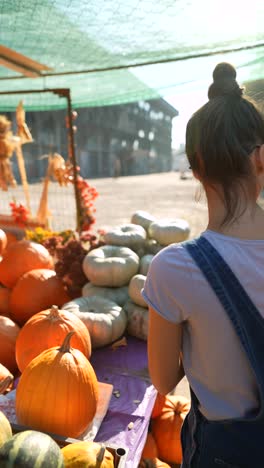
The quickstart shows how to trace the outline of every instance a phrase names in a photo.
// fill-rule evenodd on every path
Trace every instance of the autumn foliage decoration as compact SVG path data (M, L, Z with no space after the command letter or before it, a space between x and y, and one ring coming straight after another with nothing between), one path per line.
M9 203L11 210L11 214L16 225L20 227L25 227L30 218L30 212L22 203L18 203L15 201L13 201Z
M77 181L77 189L79 194L80 204L80 232L89 231L95 222L95 218L94 214L96 210L94 206L94 200L97 198L98 194L97 190L92 186L84 179L78 174Z

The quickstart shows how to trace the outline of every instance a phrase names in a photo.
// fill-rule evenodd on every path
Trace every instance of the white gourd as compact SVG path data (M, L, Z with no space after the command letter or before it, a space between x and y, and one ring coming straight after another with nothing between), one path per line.
M150 254L146 254L140 258L139 270L139 274L146 276L148 272L151 262L154 257L154 255Z
M128 247L134 250L140 249L140 248L144 247L145 241L147 237L147 233L145 229L141 226L133 223L129 223L127 224L123 224L105 232L104 237L105 244L118 246Z
M147 254L156 255L158 252L164 248L164 246L159 244L156 240L149 238L148 238L145 243L145 254Z
M166 220L159 220L154 222L150 224L148 231L149 237L157 241L160 245L165 246L175 243L181 242L185 240L189 237L190 231L189 223L183 219L176 219L172 221Z
M139 210L132 214L131 220L131 224L132 223L140 225L147 231L149 226L152 222L156 220L156 219L154 216L147 212L143 210Z
M108 287L96 286L89 282L83 286L82 291L82 295L83 297L87 296L100 296L110 300L116 303L120 306L122 307L128 299L129 298L128 291L128 286L118 287Z
M82 266L84 273L89 281L96 286L111 287L119 287L127 285L132 277L138 272L139 264L139 257L131 248L109 245L104 245L104 246L91 250L84 258Z
M146 341L148 334L148 327L149 313L147 308L137 305L130 300L124 305L124 310L126 311L128 320L127 325L127 333L130 335Z
M148 307L147 304L141 294L141 291L144 287L146 276L139 274L137 274L131 278L128 288L128 293L131 300L136 304L142 307Z
M92 346L92 350L109 344L115 341L121 337L126 329L127 323L127 316L124 310L114 302L99 296L91 296L89 297L83 297L77 298L63 305L62 309L70 311L81 319L86 326L90 334Z

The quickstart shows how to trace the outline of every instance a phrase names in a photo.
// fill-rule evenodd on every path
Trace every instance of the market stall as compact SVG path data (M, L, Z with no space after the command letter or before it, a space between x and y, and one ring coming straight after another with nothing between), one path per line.
M152 256L165 246L188 238L190 230L186 221L164 222L145 216L131 219L128 226L119 226L111 232L103 232L104 239L90 232L93 221L93 200L97 195L96 190L78 176L75 155L73 113L75 108L118 104L164 96L184 94L189 100L192 93L207 87L208 73L218 61L230 61L239 69L241 83L263 79L263 4L258 1L239 19L236 4L233 11L230 1L207 2L159 0L154 3L147 0L123 2L96 0L81 2L74 0L67 2L45 0L37 4L34 0L16 1L1 4L0 17L0 113L15 112L21 100L25 111L67 110L69 143L68 154L76 206L76 224L73 231L47 232L34 227L47 228L48 215L47 196L51 174L68 175L67 167L56 173L53 157L49 157L36 218L26 220L33 230L11 248L1 231L0 292L2 296L0 319L0 363L2 367L0 408L12 422L14 435L7 419L1 413L0 452L8 460L11 444L17 444L30 457L31 445L22 448L23 440L13 438L30 428L30 432L39 431L37 449L46 457L44 440L48 432L52 437L47 441L58 466L63 466L62 454L54 442L63 437L69 450L74 450L74 441L86 431L92 431L92 442L100 442L96 459L101 463L107 447L120 450L112 464L116 468L137 468L142 455L157 394L150 381L147 370L147 306L141 302L140 289L147 271L141 260L144 256ZM82 325L75 323L63 336L55 333L50 343L45 342L46 332L39 334L30 330L30 339L24 339L20 349L17 344L23 330L43 311L52 323L58 320L55 304L64 311L71 301L76 301L71 317L78 317ZM112 319L120 316L121 329L115 337L103 342L103 332L96 335L87 317L99 305L99 288L104 297L126 287L125 300L117 299L109 305ZM27 178L23 162L23 146L21 141L15 148L27 210L31 210ZM15 183L8 162L9 153L5 151L2 172L2 189ZM84 328L86 332L86 355L77 340L70 346L71 333ZM27 345L34 340L35 354L22 367L18 354L19 350L26 354ZM179 463L181 454L179 441L176 456L171 460L172 449L163 459ZM98 271L98 258L112 259ZM172 403L170 410L170 419L174 422L178 413ZM55 366L50 377L49 362ZM18 213L26 226L23 211ZM89 305L89 295L97 300ZM119 264L125 264L125 270L120 272ZM190 409L186 401L183 414ZM177 424L177 439L182 424ZM79 302L88 307L79 310ZM17 138L25 138L25 130ZM60 364L65 361L67 370ZM73 205L66 205L65 212ZM37 347L44 343L42 351ZM241 38L246 29L247 35Z

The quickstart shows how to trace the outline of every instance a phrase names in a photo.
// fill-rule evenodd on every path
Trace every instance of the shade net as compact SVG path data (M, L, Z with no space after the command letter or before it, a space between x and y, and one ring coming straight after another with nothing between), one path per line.
M74 107L111 105L172 94L176 95L198 87L208 87L213 68L219 61L229 61L237 67L240 82L264 79L264 2L253 0L244 8L239 0L154 0L77 0L1 0L0 5L0 43L51 68L37 78L26 78L16 71L0 66L0 92L61 88L70 88ZM51 93L47 95L28 94L23 96L24 107L28 110L60 109L66 107L66 101ZM0 95L0 111L15 110L18 99L7 95Z

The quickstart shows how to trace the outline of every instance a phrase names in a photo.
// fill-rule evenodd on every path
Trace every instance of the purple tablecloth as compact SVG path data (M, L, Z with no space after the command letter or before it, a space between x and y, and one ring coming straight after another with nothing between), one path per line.
M117 397L113 392L108 411L96 436L95 441L124 448L128 450L126 468L137 468L146 439L151 414L157 393L150 381L147 368L147 347L144 341L131 337L127 337L127 346L113 349L111 347L103 348L93 351L91 362L95 370L98 380L102 382L111 383L114 387L114 392L119 391L121 396ZM133 427L129 429L129 423L133 423Z

